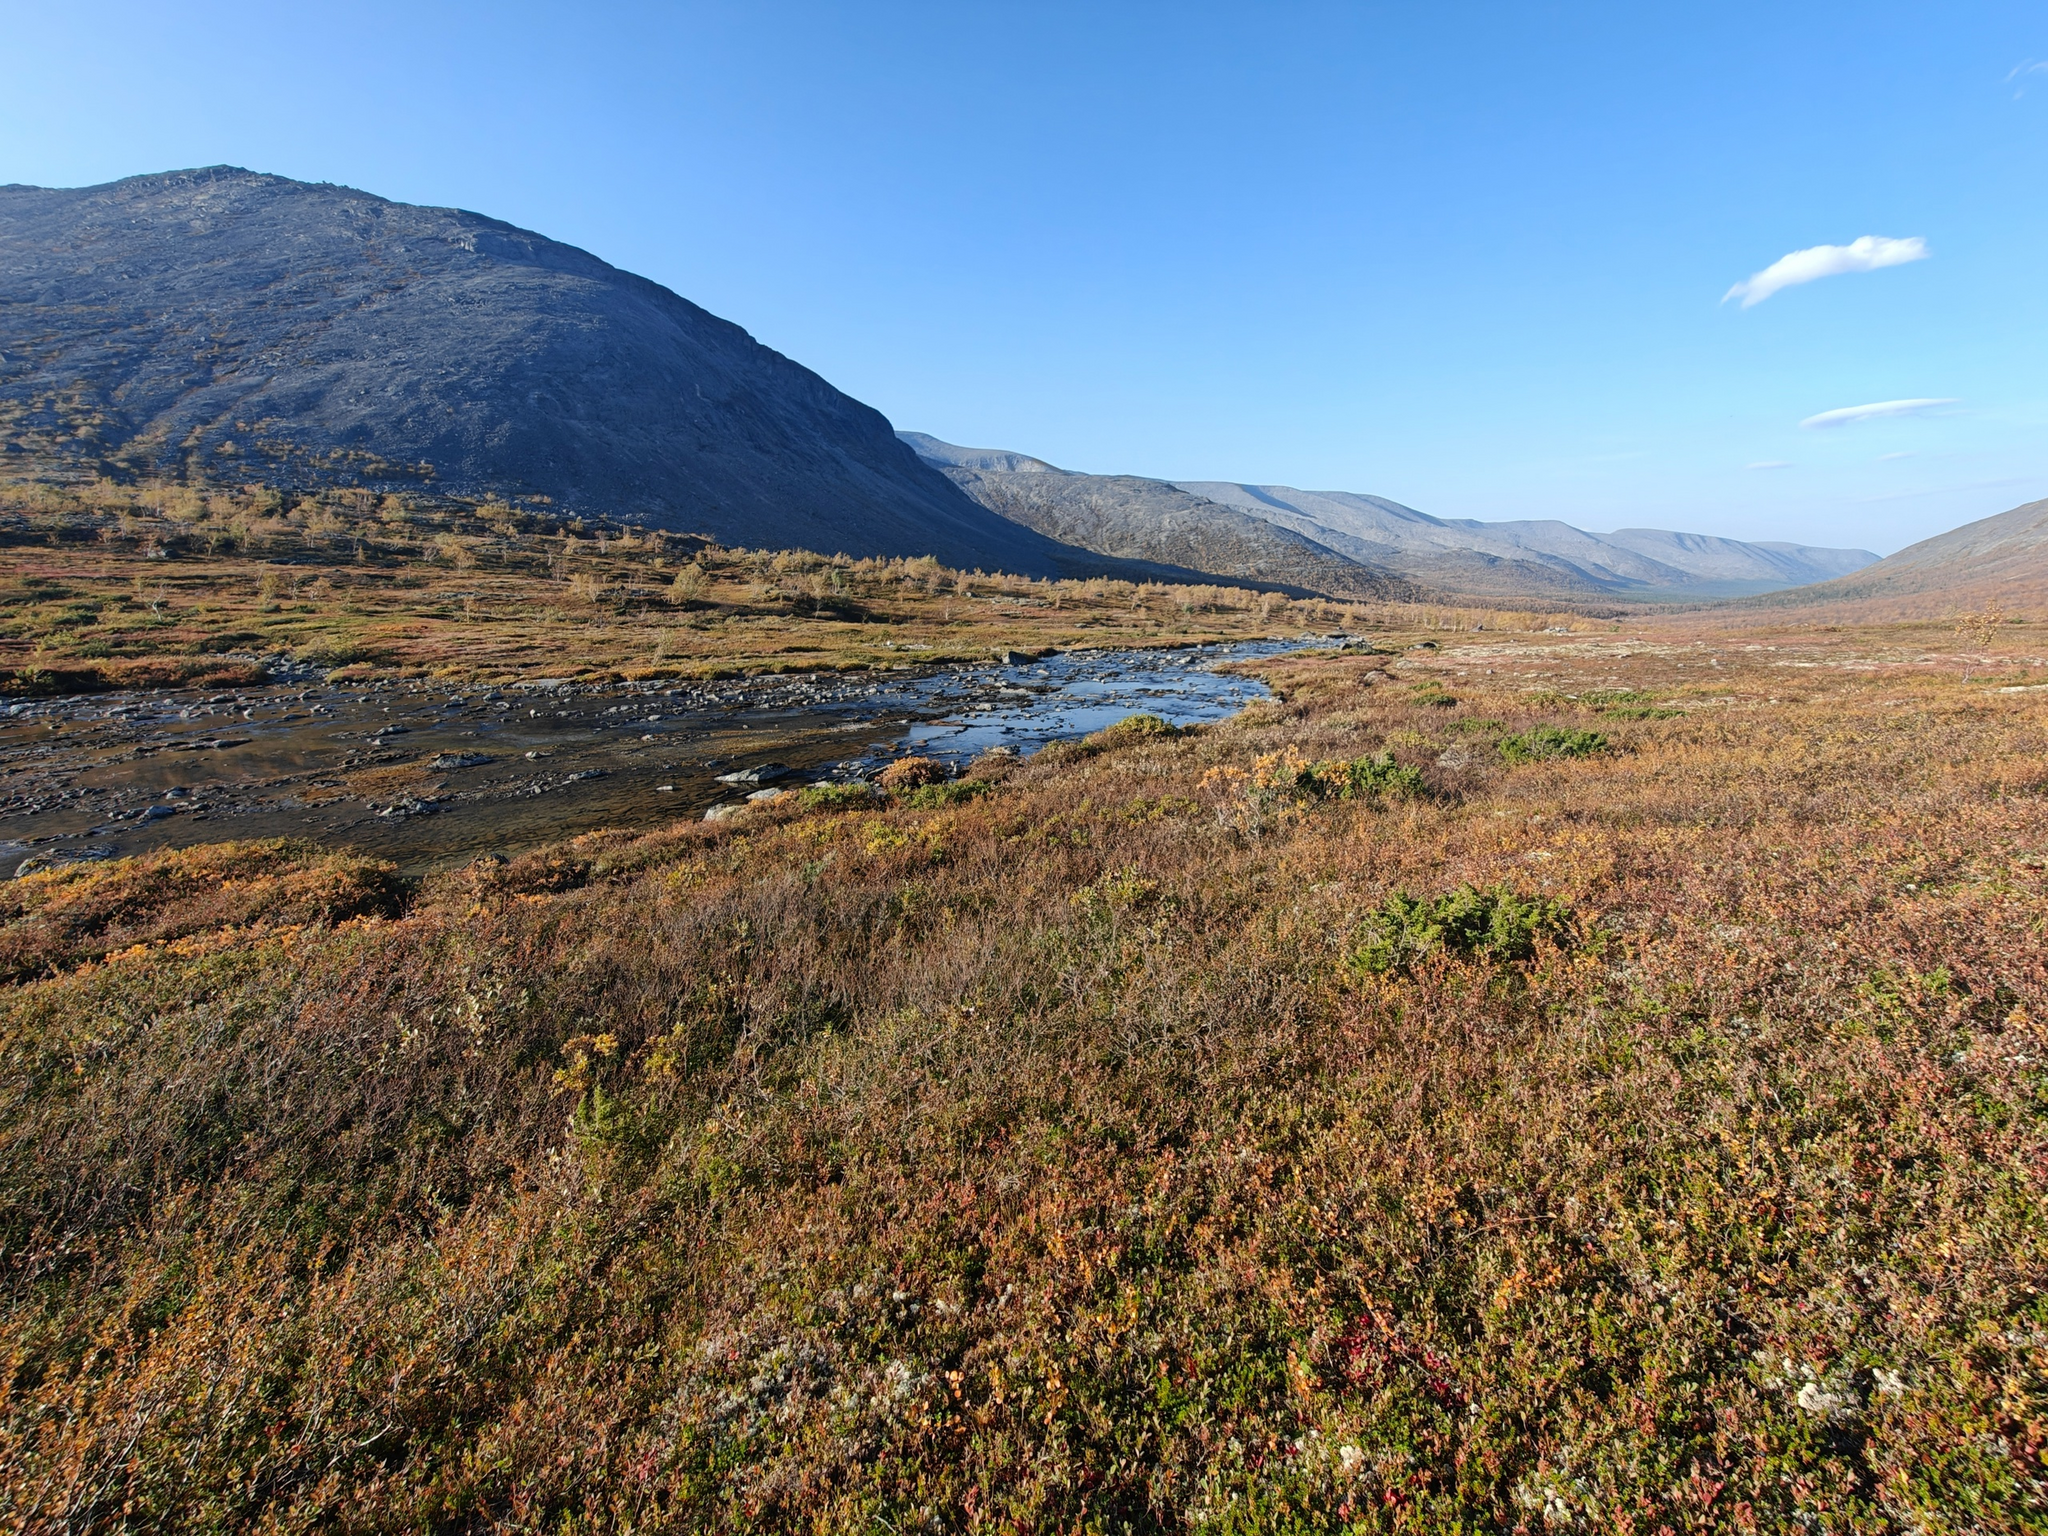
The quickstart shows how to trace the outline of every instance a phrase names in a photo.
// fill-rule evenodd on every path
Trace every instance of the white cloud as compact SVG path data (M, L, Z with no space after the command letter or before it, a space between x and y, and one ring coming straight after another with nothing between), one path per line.
M1821 245L1792 252L1729 289L1722 302L1740 296L1744 310L1757 305L1782 289L1830 276L1875 270L1924 259L1930 254L1922 237L1902 239L1865 235L1845 246Z
M1792 467L1791 461L1776 460L1751 462L1744 467L1748 470L1757 471L1765 471Z
M1803 428L1828 428L1874 419L1919 414L1931 409L1957 403L1954 398L1921 398L1877 402L1825 411L1804 419L1800 424Z
M2025 77L2037 74L2048 73L2048 62L2033 61L2029 60L2015 67L2006 78L2008 84L2016 80L2025 81ZM2027 84L2032 82L2025 82L2014 94L2016 100L2026 95Z

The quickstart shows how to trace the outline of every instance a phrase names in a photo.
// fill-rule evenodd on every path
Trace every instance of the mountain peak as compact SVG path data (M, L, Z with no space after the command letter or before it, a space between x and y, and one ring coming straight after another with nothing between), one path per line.
M1050 575L1066 552L981 508L899 442L881 414L661 285L620 271L588 252L479 214L395 202L351 188L219 166L150 174L82 189L0 187L0 426L22 461L47 474L328 484L535 498L758 547L799 547L852 554L935 555L950 564Z

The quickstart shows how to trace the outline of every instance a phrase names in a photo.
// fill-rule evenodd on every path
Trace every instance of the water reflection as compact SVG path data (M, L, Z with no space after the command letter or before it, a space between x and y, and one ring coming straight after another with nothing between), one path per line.
M1181 725L1224 719L1267 692L1258 682L1213 668L1298 647L1303 641L1262 641L1174 650L1073 652L1015 664L950 667L921 673L831 674L587 690L546 678L503 689L455 692L418 685L334 687L310 678L207 696L172 691L15 703L0 714L0 877L22 866L244 837L299 836L392 858L411 871L531 846L602 826L643 827L695 815L745 792L718 777L775 762L790 770L779 782L866 776L907 752L964 762L996 746L1024 753L1146 711Z

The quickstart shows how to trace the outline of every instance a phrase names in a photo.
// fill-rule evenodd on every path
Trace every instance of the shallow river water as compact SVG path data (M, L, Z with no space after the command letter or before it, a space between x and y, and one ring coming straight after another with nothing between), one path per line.
M1224 719L1268 692L1257 681L1213 668L1316 643L1308 637L1167 650L1071 652L1013 665L950 666L916 673L810 674L691 684L627 684L590 690L547 678L499 689L446 690L412 684L330 685L314 676L226 693L169 690L17 702L0 711L0 877L50 864L237 838L298 836L381 856L414 873L492 852L508 853L596 828L658 825L741 800L758 785L867 777L901 755L935 756L959 764L998 746L1024 753L1146 711L1180 725ZM723 783L719 778L754 771L755 782Z

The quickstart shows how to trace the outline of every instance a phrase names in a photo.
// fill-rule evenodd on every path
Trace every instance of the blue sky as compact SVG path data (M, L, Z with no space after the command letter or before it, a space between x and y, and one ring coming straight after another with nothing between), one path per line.
M2048 11L2036 4L842 5L51 5L3 2L12 68L0 109L0 180L75 186L182 166L227 163L489 213L587 248L727 316L906 426L974 445L1019 448L1071 468L1371 491L1447 517L1560 517L1586 527L1653 526L1889 550L2048 493ZM1789 254L1865 238L1924 242L1925 256L1785 287L1748 306L1728 291ZM1828 426L1799 423L1844 408L1895 401L1947 402Z

